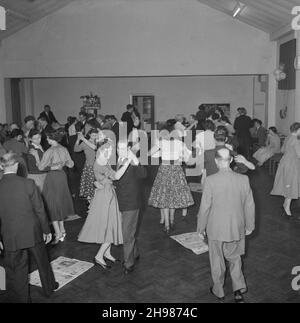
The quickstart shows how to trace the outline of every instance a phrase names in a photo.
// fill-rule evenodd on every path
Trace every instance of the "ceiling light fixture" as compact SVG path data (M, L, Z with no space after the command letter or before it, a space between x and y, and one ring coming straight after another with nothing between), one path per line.
M242 11L245 7L245 4L238 2L237 3L233 11L233 17L235 18L239 15L240 15Z

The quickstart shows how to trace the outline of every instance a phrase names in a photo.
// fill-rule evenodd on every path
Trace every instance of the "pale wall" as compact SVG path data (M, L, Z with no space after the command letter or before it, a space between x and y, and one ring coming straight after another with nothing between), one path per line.
M289 129L292 123L295 122L295 90L278 90L278 83L276 83L276 125L279 131L287 136L289 133ZM277 45L277 66L279 66L279 59L280 45L286 42L295 38L294 32L291 34L278 40ZM288 109L287 115L285 119L280 119L280 110L285 109L287 105ZM274 75L273 78L274 80Z
M155 95L155 120L158 121L166 120L173 117L178 113L182 113L187 116L198 111L198 106L202 103L230 103L233 111L233 117L236 113L236 109L240 106L245 106L252 117L253 105L253 77L249 76L233 76L225 77L211 76L209 77L167 77L135 78L104 78L82 79L38 79L34 80L34 113L38 116L45 104L50 104L53 108L58 119L63 123L69 115L73 115L77 116L82 102L79 96L89 94L90 90L101 97L102 105L102 114L114 114L120 118L130 100L130 95L139 94Z
M6 122L6 115L5 100L4 88L3 69L3 62L2 55L1 42L0 45L0 123L2 123Z
M3 41L4 57L4 76L9 77L77 77L110 76L211 75L252 74L271 74L275 67L276 44L269 41L269 35L208 7L195 0L153 0L149 1L129 0L77 0L66 7L32 25ZM271 82L269 102L271 110L269 116L273 119L275 102L275 89Z

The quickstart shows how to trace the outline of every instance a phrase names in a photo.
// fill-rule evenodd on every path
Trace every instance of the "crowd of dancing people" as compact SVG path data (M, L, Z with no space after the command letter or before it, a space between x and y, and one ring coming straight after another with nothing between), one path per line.
M76 199L84 199L88 205L87 217L78 237L80 243L95 243L101 245L93 261L104 270L109 270L114 263L121 262L111 252L111 245L123 245L124 256L123 269L125 274L131 274L140 258L136 235L139 216L143 201L143 184L148 175L149 168L141 162L138 136L141 125L141 116L133 105L128 105L120 121L126 125L126 137L120 134L120 124L114 115L99 116L89 115L82 109L77 117L69 117L65 125L59 124L48 104L37 119L32 116L25 117L23 129L16 124L0 125L0 162L2 170L0 183L1 223L0 250L5 250L8 287L14 301L28 301L28 268L28 250L36 259L45 294L49 296L58 287L47 259L47 252L44 245L50 243L54 245L64 242L68 235L64 223L68 216L75 214L74 203ZM160 210L160 224L167 235L175 231L175 210L181 209L183 217L187 215L189 207L195 204L185 171L200 163L199 177L204 185L198 219L198 232L203 239L208 238L213 285L211 292L222 302L224 298L224 258L232 264L231 273L235 302L244 302L242 294L247 290L242 272L241 257L244 253L244 240L254 229L255 207L247 173L262 165L275 154L281 153L280 139L275 126L265 130L260 120L249 117L245 108L240 108L233 125L220 107L209 112L202 104L196 114L190 115L189 120L179 114L163 123L161 133L147 151L148 159L157 158L159 162L147 204ZM284 213L291 216L290 208L291 200L299 197L299 168L300 148L299 144L300 124L296 123L291 127L291 134L284 145L284 155L278 169L272 194L285 196ZM191 144L184 142L188 132L192 136Z

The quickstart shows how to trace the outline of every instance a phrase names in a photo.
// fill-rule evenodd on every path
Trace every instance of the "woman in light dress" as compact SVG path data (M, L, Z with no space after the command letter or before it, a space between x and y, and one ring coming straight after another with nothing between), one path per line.
M118 180L123 176L131 161L136 158L132 153L128 152L128 158L120 168L116 171L114 171L109 163L113 150L113 146L112 141L106 138L99 145L94 166L94 172L96 180L95 184L96 188L95 194L91 202L88 216L78 238L80 242L101 244L101 247L95 257L95 264L99 265L104 269L109 269L110 267L105 260L116 262L116 260L111 254L111 244L118 245L123 243L121 216L115 191L113 184L113 181Z
M258 162L258 166L262 166L265 162L273 156L278 153L280 153L280 147L281 143L280 142L280 138L278 135L277 129L274 127L270 127L267 139L266 147L263 147L259 149L255 152L253 156Z
M283 215L292 216L291 210L290 209L291 201L300 197L300 133L300 123L296 122L290 128L291 134L286 140L282 148L282 151L284 154L280 162L277 170L273 188L271 195L277 195L282 196L285 198L283 206Z

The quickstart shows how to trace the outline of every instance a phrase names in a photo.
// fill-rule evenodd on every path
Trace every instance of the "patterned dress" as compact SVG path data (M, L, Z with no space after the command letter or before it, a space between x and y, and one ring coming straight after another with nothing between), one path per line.
M81 144L77 145L75 144L74 148L74 152L79 152L84 151L85 157L86 157L86 161L83 170L80 181L80 191L79 196L82 198L93 198L95 192L95 188L94 183L95 179L93 166L95 161L96 156L96 152L85 143L83 141Z
M185 158L183 157L190 154L184 143L179 140L170 141L166 140L163 140L159 148L161 153L162 160L162 165L160 165L149 198L149 205L161 209L175 209L186 208L194 204L194 201L183 170L180 160Z

